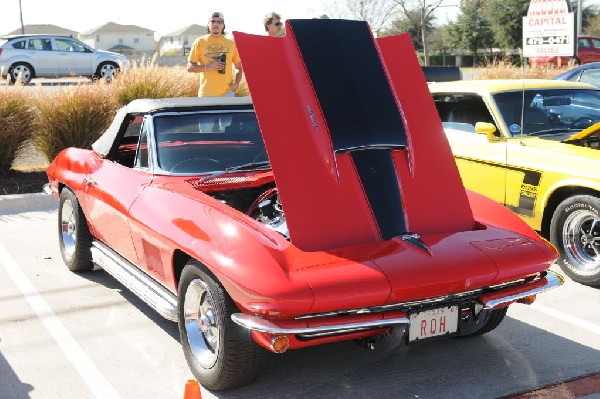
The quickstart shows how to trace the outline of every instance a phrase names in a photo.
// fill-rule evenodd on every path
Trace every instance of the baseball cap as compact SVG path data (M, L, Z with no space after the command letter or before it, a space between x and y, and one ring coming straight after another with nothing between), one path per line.
M218 18L224 20L224 14L220 12L213 12L210 17L209 19L212 18Z

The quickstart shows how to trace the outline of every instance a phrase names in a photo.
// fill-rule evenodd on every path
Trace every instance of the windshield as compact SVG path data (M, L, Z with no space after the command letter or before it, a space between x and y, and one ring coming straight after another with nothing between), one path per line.
M156 146L158 167L163 171L175 174L187 174L191 175L213 173L224 171L264 169L267 158L266 153L254 111L240 111L236 112L170 114L153 117L153 127ZM236 169L243 165L242 169Z
M524 92L520 91L499 93L493 96L502 117L512 135L524 134L531 135L539 135L580 131L600 121L600 91L589 89L531 89Z

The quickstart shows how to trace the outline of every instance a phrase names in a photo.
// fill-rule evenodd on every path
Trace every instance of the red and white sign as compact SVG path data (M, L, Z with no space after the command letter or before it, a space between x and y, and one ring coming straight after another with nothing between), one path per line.
M568 12L568 6L566 0L531 0L529 5L527 17L523 17L523 55L527 57L550 56L573 56L575 47L574 44L575 37L574 30L574 14Z

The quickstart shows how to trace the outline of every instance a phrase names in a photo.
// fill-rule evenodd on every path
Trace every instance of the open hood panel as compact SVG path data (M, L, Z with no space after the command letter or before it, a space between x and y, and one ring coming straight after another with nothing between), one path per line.
M565 140L563 141L566 142L570 142L584 139L589 137L593 135L600 135L600 122L598 122L579 132L571 136Z
M305 251L325 250L363 243L387 240L407 232L423 234L471 230L475 224L459 174L423 74L407 34L375 40L367 23L354 20L287 20L285 37L277 38L234 33L283 206L292 242Z

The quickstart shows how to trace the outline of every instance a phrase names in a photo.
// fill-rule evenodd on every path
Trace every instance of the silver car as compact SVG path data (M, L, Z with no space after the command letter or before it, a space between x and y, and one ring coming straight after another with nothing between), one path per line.
M20 74L23 83L27 83L32 79L38 77L54 77L81 76L99 78L108 78L114 76L127 61L126 57L116 53L94 49L71 37L51 35L15 35L0 37L0 72L3 78L10 77L10 81L14 83Z

